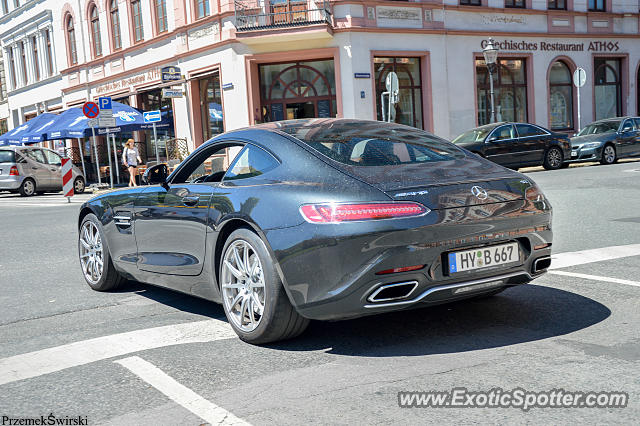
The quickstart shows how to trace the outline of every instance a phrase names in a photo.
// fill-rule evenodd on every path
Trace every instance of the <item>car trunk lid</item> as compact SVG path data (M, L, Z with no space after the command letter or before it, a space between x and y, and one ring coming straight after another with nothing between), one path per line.
M526 189L531 185L530 181L519 174L485 160L469 156L461 159L424 164L414 164L366 167L347 167L346 172L381 190L391 198L398 201L413 201L418 202L433 210L506 202L524 198Z

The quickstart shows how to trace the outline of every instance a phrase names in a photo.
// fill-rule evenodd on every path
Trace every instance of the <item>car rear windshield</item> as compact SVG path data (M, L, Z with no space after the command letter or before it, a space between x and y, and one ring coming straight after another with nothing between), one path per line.
M371 122L348 122L344 123L336 122L330 125L304 126L286 126L279 129L292 135L323 155L343 164L351 166L378 166L445 161L465 157L464 152L450 143L427 132L406 126L391 124Z
M0 150L0 163L15 163L15 156L14 151L6 150Z
M581 130L578 134L578 136L582 136L586 135L608 133L614 133L618 130L621 120L611 120L613 121L608 121L593 123L587 126Z

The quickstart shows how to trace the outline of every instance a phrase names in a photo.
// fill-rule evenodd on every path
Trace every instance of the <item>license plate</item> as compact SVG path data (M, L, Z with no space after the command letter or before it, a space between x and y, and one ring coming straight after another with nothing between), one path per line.
M572 151L571 154L572 157L576 157L578 155L577 152L578 151Z
M448 261L449 273L454 273L485 268L513 263L519 261L519 256L518 243L514 243L505 244L492 246L462 251L450 253L448 255Z

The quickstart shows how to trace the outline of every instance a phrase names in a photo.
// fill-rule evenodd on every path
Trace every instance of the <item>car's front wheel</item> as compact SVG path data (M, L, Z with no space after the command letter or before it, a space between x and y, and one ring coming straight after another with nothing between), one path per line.
M97 291L106 291L113 290L121 286L126 280L115 268L111 260L107 243L102 229L102 225L98 219L94 214L89 214L84 217L79 230L78 243L79 258L82 271L85 280L90 287Z
M562 152L558 147L552 146L547 151L544 158L543 167L547 170L555 170L561 168L563 163L563 156Z
M603 150L602 155L600 162L601 164L606 165L610 165L616 162L617 158L616 152L614 147L611 145L606 145Z
M298 314L289 301L273 262L264 243L257 234L248 229L240 228L231 233L224 246L219 267L220 287L225 313L230 324L241 340L254 344L262 344L292 338L302 334L310 321Z

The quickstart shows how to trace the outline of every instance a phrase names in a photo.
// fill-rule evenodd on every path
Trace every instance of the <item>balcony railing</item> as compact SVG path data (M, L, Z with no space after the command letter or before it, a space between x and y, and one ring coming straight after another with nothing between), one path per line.
M294 27L303 26L313 24L327 23L331 26L331 12L328 0L304 0L300 1L290 0L235 0L236 30L240 32L262 29Z

